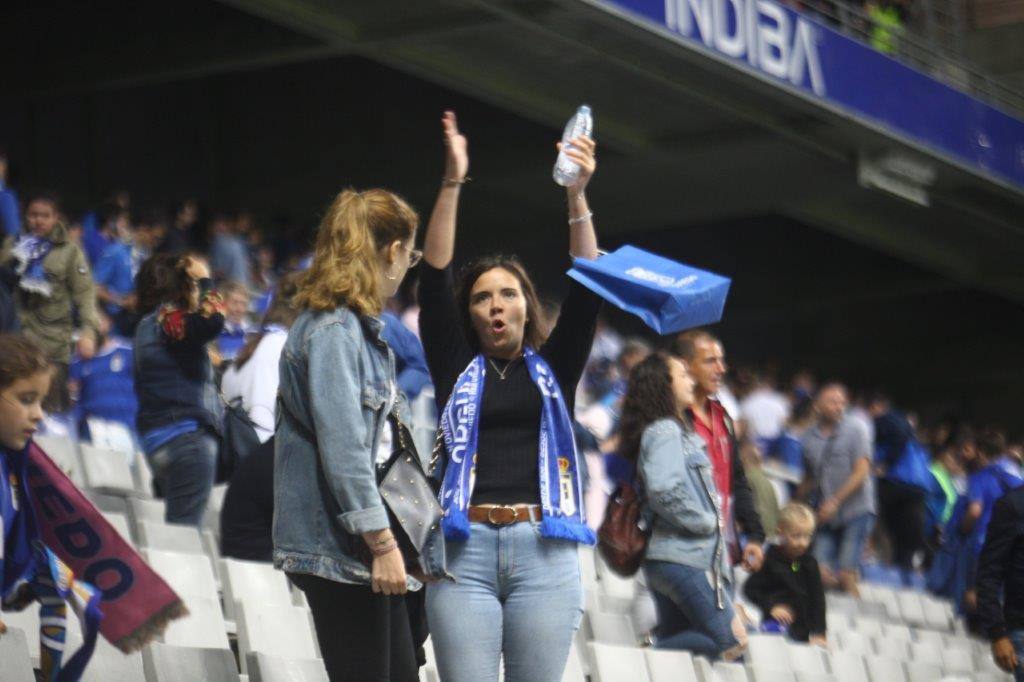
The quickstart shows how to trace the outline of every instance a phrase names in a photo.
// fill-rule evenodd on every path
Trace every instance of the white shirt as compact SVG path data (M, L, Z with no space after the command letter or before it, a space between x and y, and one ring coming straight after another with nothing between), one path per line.
M749 436L755 439L773 439L779 436L785 423L789 416L790 408L785 396L769 388L757 388L740 402L740 413L743 420L747 423Z
M393 444L394 437L392 424L388 417L392 410L397 397L397 387L394 381L389 381L389 394L384 413L384 423L382 427L382 431L375 457L375 464L379 465L385 463L390 458L394 451Z
M266 331L249 360L240 369L232 365L224 374L221 387L225 399L229 401L241 396L243 406L254 425L256 433L262 444L274 436L276 399L279 383L279 360L288 335L286 330L279 328L271 328Z

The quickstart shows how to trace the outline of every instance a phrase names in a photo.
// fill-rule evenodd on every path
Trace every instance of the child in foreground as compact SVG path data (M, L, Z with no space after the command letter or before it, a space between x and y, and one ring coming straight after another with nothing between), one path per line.
M825 599L818 562L808 551L812 543L815 530L815 517L811 509L803 504L790 502L779 513L779 543L771 546L766 553L763 567L746 582L744 589L746 597L762 610L762 630L784 629L792 639L822 646L827 645L826 634Z
M93 651L88 643L62 667L67 615L66 600L75 598L72 590L85 589L84 598L90 601L88 608L93 608L95 592L73 580L71 572L40 541L36 520L30 503L26 481L28 447L44 416L42 404L49 391L51 376L51 364L35 344L21 336L2 334L0 338L0 603L6 611L19 611L35 601L40 603L41 668L44 680L77 680ZM0 637L6 632L6 626L0 621Z

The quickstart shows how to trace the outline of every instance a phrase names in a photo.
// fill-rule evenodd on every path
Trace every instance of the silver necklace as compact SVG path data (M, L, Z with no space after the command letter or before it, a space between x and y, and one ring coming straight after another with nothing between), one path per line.
M511 366L515 361L516 358L509 360L503 369L499 369L499 368L492 359L488 357L489 362L499 377L499 380L505 380L508 371Z

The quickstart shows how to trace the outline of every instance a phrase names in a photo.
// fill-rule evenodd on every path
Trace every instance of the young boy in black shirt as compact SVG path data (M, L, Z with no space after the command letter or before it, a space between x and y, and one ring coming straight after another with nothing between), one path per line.
M825 599L818 562L808 551L815 533L815 515L807 505L790 502L779 513L780 542L771 546L766 553L764 563L760 571L747 580L744 591L748 599L761 609L764 623L772 621L786 628L791 639L823 646L827 645L826 634Z

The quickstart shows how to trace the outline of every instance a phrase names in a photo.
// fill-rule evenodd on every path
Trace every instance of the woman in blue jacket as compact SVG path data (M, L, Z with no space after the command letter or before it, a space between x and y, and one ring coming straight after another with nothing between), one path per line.
M417 680L416 652L404 595L422 584L407 574L405 560L392 533L387 511L378 489L376 467L391 458L393 438L389 413L409 425L409 407L396 383L394 355L381 337L383 303L396 291L409 268L417 263L421 254L412 248L419 217L405 201L388 191L375 189L358 192L347 190L338 195L325 214L318 232L312 263L300 280L294 304L302 311L290 329L281 357L275 440L273 541L275 566L285 571L308 599L330 680L386 680L410 682ZM435 543L429 540L419 559L423 574L444 576L443 546L438 528ZM364 564L362 548L368 548L373 559Z
M223 301L214 289L208 267L201 258L190 256L180 257L162 254L150 258L143 264L137 279L140 307L144 316L137 326L133 344L135 389L138 399L137 430L156 483L166 500L165 518L168 523L200 525L214 481L223 414L206 345L218 335L224 324Z
M659 648L688 650L696 654L733 660L743 652L733 628L734 613L725 584L728 576L722 525L722 517L710 463L702 439L694 432L685 415L694 395L694 382L682 360L656 352L633 369L621 412L621 454L637 464L638 478L645 501L645 514L652 530L643 566L656 603L658 618L654 644Z

